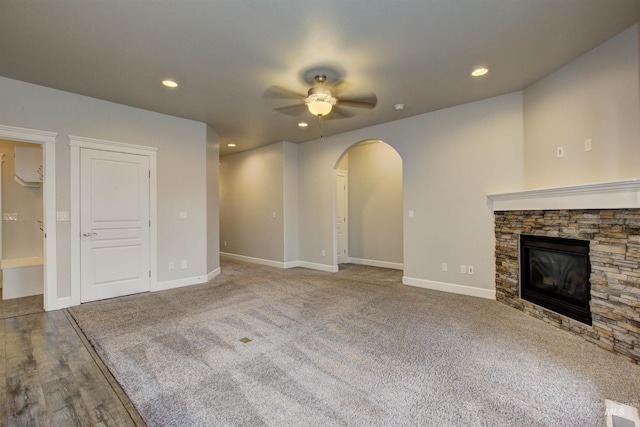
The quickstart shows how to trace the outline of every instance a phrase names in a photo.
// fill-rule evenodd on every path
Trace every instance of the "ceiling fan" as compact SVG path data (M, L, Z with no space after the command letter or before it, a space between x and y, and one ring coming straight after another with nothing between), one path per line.
M286 114L296 116L303 114L307 111L316 117L323 118L338 119L350 117L354 114L348 108L373 109L377 103L377 99L376 95L372 93L359 96L355 98L350 98L336 95L344 84L344 79L332 87L326 84L327 78L326 74L316 74L314 78L316 84L308 90L307 95L274 85L265 96L273 98L297 98L298 102L296 104L275 108L274 110Z

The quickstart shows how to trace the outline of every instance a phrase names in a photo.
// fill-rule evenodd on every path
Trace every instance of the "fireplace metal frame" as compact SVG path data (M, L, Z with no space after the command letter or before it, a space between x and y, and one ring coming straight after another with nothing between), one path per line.
M589 240L583 240L525 234L519 234L518 239L519 291L520 298L588 325L592 325L592 318L590 306L591 297L590 292L591 285L590 281L591 267L589 257ZM555 251L584 257L584 274L587 279L586 300L582 306L557 299L531 289L524 289L524 277L529 274L529 256L527 250L531 248L541 249L551 251ZM523 237L534 244L523 245Z

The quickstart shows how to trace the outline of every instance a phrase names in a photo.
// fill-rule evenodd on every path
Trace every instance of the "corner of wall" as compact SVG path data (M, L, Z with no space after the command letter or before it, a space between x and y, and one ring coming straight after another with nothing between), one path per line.
M284 225L283 229L284 235L284 262L296 261L298 258L298 202L298 145L284 141L283 146L283 195L283 207Z
M220 264L219 253L219 153L219 135L209 126L206 127L206 166L207 228L207 272L219 271Z

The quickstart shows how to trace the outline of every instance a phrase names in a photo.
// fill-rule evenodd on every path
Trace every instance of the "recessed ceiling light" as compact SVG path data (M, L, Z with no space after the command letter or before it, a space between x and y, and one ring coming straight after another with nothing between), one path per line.
M394 105L394 108L396 111L400 111L404 109L405 105L401 103L399 103Z
M232 143L228 143L230 144L227 144L227 146L232 148L237 146L235 145L237 144Z
M472 71L471 75L475 77L483 76L483 75L487 74L489 70L483 66Z
M298 124L298 128L299 127L303 128L308 127L308 123L306 122L299 122Z
M175 81L167 79L162 81L162 84L167 87L174 88L178 86L178 85Z

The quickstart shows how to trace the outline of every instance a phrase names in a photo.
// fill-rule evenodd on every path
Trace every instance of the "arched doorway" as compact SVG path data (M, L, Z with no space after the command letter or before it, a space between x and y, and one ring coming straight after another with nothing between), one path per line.
M403 269L403 200L402 159L396 150L388 144L379 140L367 140L355 144L345 151L337 162L335 168L335 231L335 255L337 264L352 263L399 269Z

